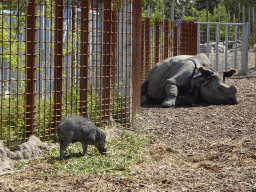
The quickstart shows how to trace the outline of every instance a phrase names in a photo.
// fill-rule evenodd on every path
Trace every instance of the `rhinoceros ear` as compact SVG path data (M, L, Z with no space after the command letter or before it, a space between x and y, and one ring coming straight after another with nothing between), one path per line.
M202 54L199 54L194 56L188 59L191 60L195 63L195 64L197 68L204 67L210 68L211 66L210 61L206 55Z
M235 69L232 69L226 72L223 72L223 82L225 82L225 77L230 77L234 76L239 72Z
M227 77L231 77L236 75L238 72L236 69L232 69L226 72L223 72L223 76Z
M201 67L197 69L197 72L201 73L203 77L207 77L212 75L215 73L213 71L203 68L205 67Z

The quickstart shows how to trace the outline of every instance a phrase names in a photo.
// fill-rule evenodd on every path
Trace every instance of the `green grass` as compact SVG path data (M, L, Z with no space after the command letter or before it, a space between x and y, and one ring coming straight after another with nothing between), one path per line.
M146 137L139 135L122 132L118 136L111 140L107 140L106 145L107 151L107 155L101 155L94 146L88 146L88 155L83 157L82 152L82 147L80 143L76 143L70 146L65 150L64 155L64 160L59 162L59 148L53 148L50 152L48 158L48 163L52 164L52 168L57 171L59 170L68 172L71 174L102 174L106 172L112 172L121 171L123 175L130 176L134 170L132 165L138 164L143 162L147 162L145 151L147 150L149 144L152 143L153 137Z

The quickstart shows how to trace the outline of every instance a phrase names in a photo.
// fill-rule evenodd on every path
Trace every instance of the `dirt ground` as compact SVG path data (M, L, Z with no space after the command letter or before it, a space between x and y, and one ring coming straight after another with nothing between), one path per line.
M87 190L96 191L256 191L256 89L256 73L252 69L251 74L245 77L239 76L226 80L227 84L236 86L238 91L239 105L203 105L190 107L168 108L162 108L156 105L152 106L145 106L141 107L141 112L134 125L129 131L146 135L152 135L156 138L155 143L148 147L147 157L151 163L143 163L139 164L134 167L135 171L131 177L120 177L119 173L108 173L101 175L66 175L58 172L46 177L39 174L41 170L51 169L50 165L44 163L31 166L27 166L23 169L15 172L7 173L0 173L0 191L83 191Z

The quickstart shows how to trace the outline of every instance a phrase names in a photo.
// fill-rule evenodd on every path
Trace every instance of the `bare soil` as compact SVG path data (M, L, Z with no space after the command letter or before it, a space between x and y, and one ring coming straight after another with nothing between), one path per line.
M45 160L41 160L38 164L30 165L19 171L8 173L5 172L0 175L0 191L83 191L87 190L96 191L256 191L256 89L256 72L252 70L248 76L238 76L231 79L227 79L227 84L236 86L238 91L239 105L202 105L190 107L168 108L161 108L161 106L155 105L141 107L141 112L137 118L133 126L129 131L145 135L153 135L156 139L154 144L148 146L147 157L151 163L142 163L135 166L133 170L136 170L131 177L120 177L119 173L108 173L101 175L69 175L61 172L57 172L47 176L39 174L41 171L52 169L50 164L45 163Z

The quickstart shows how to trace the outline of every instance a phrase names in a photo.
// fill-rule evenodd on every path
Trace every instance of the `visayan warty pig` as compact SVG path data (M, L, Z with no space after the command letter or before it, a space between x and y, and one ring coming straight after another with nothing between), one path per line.
M106 136L105 132L100 129L89 120L86 118L82 116L76 115L71 115L61 120L57 127L57 134L59 138L60 144L60 159L64 158L63 157L63 153L70 143L79 142L83 143L82 144L83 150L83 154L86 155L87 153L87 147L88 145L92 145L96 146L96 147L100 153L104 154L106 151L105 144Z

